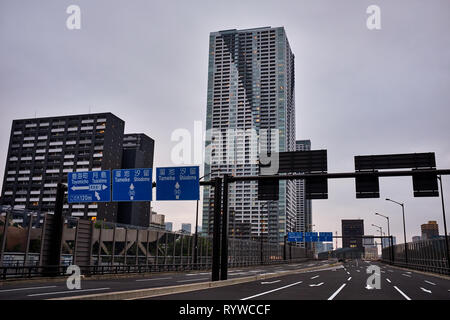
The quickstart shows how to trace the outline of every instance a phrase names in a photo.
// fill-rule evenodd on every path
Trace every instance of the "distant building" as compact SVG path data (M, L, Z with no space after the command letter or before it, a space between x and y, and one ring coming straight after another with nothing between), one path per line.
M363 241L363 246L365 247L369 246L373 246L375 244L374 240L374 236L367 235L369 236L364 236Z
M152 211L150 217L150 222L149 226L153 228L164 230L165 230L166 227L165 222L165 215L161 214L159 214L156 212Z
M168 231L173 231L173 223L171 222L165 222L165 230Z
M384 248L390 246L390 239L388 238L383 238L382 240L382 244ZM394 236L392 236L392 244L395 245L396 245L396 237Z
M296 186L296 193L297 198L296 205L296 223L294 231L301 232L312 232L312 199L306 199L305 192L305 180L295 180ZM311 140L297 140L295 146L296 144L296 151L311 151ZM299 245L304 248L306 244L304 242Z
M439 238L439 230L438 225L436 221L429 221L428 223L424 224L421 225L422 239L423 240L430 240L435 238Z
M183 233L190 234L191 232L191 224L189 223L182 223L181 228L181 232Z
M373 246L365 246L365 250L364 255L365 259L370 260L375 260L379 258L378 251L378 249L376 245L371 245Z
M342 238L343 248L357 248L357 251L364 252L363 241L362 237L364 234L364 223L362 219L355 219L351 220L342 220Z
M153 168L154 148L154 140L146 135L144 134L125 134L123 140L122 169L141 168ZM121 223L146 227L149 226L150 221L151 203L152 202L145 201L141 202L120 202L118 212L119 210L118 222Z
M421 237L422 236L413 236L412 239L413 242L418 242L422 240Z
M200 234L201 234L202 230L202 226L198 226L197 229L197 233Z
M317 242L315 246L316 252L315 250L316 254L318 254L324 252L333 251L334 247L333 248L333 243L331 243Z

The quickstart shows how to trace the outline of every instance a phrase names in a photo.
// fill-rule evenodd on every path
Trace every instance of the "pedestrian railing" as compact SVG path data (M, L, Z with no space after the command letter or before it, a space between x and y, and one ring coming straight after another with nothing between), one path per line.
M390 247L383 249L382 256L383 261L391 264L423 271L445 274L450 274L450 268L448 262L448 255L450 252L446 252L446 246L444 237L437 239L425 240L404 244L399 244L394 246L393 253L393 259L390 254Z
M66 218L62 232L62 241L59 266L50 266L45 263L46 242L45 222L48 216L36 217L31 213L24 212L22 218L17 212L13 214L3 214L0 218L0 279L46 276L64 275L68 266L72 264L79 265L83 273L88 275L196 270L207 270L212 268L212 237L201 235L195 241L195 235L107 222L93 222L70 217ZM229 267L240 267L287 262L305 258L304 248L266 241L229 238Z

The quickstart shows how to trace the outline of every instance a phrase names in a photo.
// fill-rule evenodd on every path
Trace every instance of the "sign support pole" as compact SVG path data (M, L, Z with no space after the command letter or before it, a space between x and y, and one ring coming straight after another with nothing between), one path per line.
M223 178L223 202L222 225L222 232L221 255L221 280L227 280L228 266L228 185L229 177L226 173Z
M220 276L220 240L221 206L221 200L222 178L216 176L214 187L214 213L213 236L213 242L212 265L212 281L218 281Z

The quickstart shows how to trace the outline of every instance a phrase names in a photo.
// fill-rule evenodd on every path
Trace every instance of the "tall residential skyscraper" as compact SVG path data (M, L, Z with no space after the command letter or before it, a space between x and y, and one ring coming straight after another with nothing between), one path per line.
M312 228L312 203L311 199L306 199L305 194L305 180L295 180L296 186L297 195L296 204L297 205L296 212L296 232L311 232ZM296 140L296 151L311 151L311 140ZM301 243L301 247L305 247L305 243Z
M212 32L210 36L206 128L205 177L209 179L225 174L240 175L259 175L258 151L270 150L283 152L295 150L294 56L291 50L284 27L263 27L253 29ZM295 181L280 181L279 201L271 204L257 200L258 183L254 181L231 183L229 193L229 214L234 216L234 222L250 223L252 237L266 236L275 241L282 241L285 233L294 229L296 217ZM203 232L212 233L213 204L213 191L205 186L203 209ZM267 140L261 137L267 129L272 135Z

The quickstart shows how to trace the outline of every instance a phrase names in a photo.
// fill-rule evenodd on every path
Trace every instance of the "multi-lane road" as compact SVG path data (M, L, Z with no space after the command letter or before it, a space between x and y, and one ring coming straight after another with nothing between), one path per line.
M406 270L379 263L358 260L336 265L326 261L313 261L302 263L234 269L229 270L229 279L233 279L258 275L271 275L267 279L263 279L220 287L153 297L148 299L157 300L239 300L243 301L260 300L353 300L357 299L372 300L450 300L450 279ZM9 283L0 285L0 300L10 300L45 299L70 297L163 287L205 282L210 281L210 272L186 272L184 273L175 273L144 275L120 279L82 280L80 290L68 290L65 281L27 284L19 283L13 284ZM367 285L367 278L372 275L379 277L380 289ZM369 266L379 266L379 274L376 269L370 274L366 273ZM281 275L292 271L297 273ZM370 281L372 285L377 282Z
M352 261L336 268L326 268L320 271L312 271L263 280L229 286L179 294L168 295L150 298L154 299L187 300L240 300L244 301L251 300L450 300L450 280L430 275L426 275L412 271L407 271L382 264L363 261ZM380 266L380 285L379 289L367 285L367 278L377 272L367 274L367 268L372 265Z
M141 275L119 279L114 279L92 280L86 278L81 280L81 289L68 290L66 280L47 282L35 281L28 283L0 282L0 300L11 300L46 299L70 297L76 296L132 290L155 288L205 282L210 281L212 272L204 271L198 272L158 273L148 275ZM255 275L270 274L316 267L330 264L332 262L324 261L307 261L309 262L299 263L264 266L260 266L248 268L235 268L229 270L229 279L240 278Z

